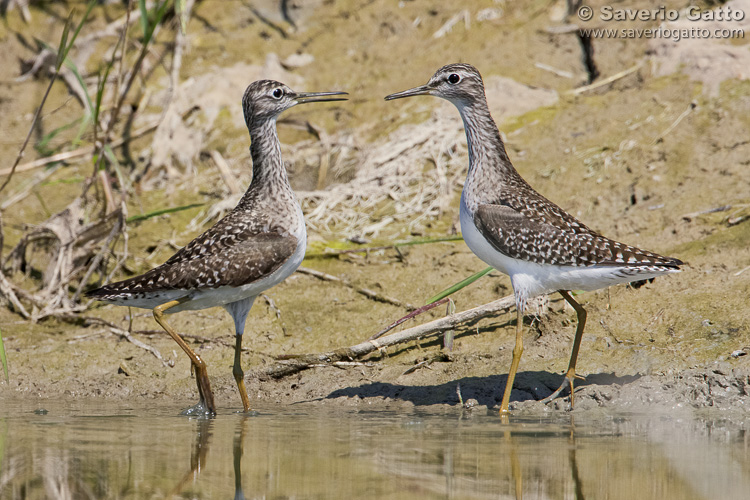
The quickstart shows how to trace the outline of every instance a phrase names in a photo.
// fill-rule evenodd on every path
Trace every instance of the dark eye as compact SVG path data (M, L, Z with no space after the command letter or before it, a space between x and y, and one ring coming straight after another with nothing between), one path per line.
M278 88L273 90L272 94L274 98L279 99L283 96L283 92L282 89Z
M452 73L447 79L447 81L451 84L456 84L460 82L461 78L458 74Z

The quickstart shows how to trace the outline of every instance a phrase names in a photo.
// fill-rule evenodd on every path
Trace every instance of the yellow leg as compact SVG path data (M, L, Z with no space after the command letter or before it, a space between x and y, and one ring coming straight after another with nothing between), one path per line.
M568 369L565 376L565 379L559 388L552 394L548 397L541 401L544 403L548 403L557 397L566 387L570 387L570 392L571 410L574 406L574 381L576 377L575 368L587 316L585 309L566 291L558 291L562 296L576 311L578 323L574 342Z
M178 334L173 329L167 322L164 316L165 311L189 300L184 298L182 299L174 300L158 306L153 309L153 315L158 324L164 329L189 357L195 370L196 378L200 399L200 401L210 413L215 414L215 408L213 394L211 390L206 365L202 360Z
M247 412L251 411L250 407L249 400L245 386L244 377L244 373L241 367L241 353L242 335L236 335L235 354L234 358L233 373L242 401L243 407L243 411Z
M517 310L516 341L512 354L513 354L512 362L508 376L500 409L500 414L509 412L508 406L514 380L520 361L521 356L523 352L523 340L522 336L523 314L521 310Z

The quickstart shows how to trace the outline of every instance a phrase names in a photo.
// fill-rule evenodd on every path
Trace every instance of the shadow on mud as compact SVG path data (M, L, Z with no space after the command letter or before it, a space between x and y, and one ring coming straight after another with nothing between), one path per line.
M418 406L440 404L456 405L474 398L478 405L492 407L500 403L507 379L507 375L494 375L486 377L469 377L437 385L407 385L379 382L335 390L324 399L349 398L385 398L406 401ZM540 400L552 394L563 381L563 375L544 371L525 371L517 374L511 401L526 401ZM613 372L587 375L584 380L576 380L576 391L586 386L620 386L632 383L639 379L641 375L616 376ZM566 397L570 394L565 391L562 397Z

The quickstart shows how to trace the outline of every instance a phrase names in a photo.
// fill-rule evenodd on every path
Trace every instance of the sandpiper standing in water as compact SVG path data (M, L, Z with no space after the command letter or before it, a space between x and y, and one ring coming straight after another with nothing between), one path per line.
M237 206L215 225L189 243L163 264L141 275L90 291L87 296L112 304L152 309L154 318L188 355L194 367L200 400L194 411L215 414L215 406L205 363L167 322L164 315L182 311L223 306L233 318L236 336L233 371L245 412L251 411L241 366L241 345L246 319L255 299L259 294L282 281L296 270L303 259L306 246L306 230L302 211L291 187L283 164L276 126L277 117L284 111L298 104L345 100L345 92L301 93L277 81L261 80L248 85L242 100L244 116L251 138L251 150L253 173L251 184Z

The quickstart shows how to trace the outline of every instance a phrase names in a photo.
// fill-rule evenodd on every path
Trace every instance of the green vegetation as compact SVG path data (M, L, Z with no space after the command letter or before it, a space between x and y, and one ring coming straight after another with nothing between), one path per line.
M454 284L427 300L426 305L432 304L460 290L473 283L482 277L491 272L494 268L490 266Z
M204 203L196 203L187 205L169 208L155 210L144 214L135 215L127 218L126 221L129 223L141 221L145 220L161 215L178 212L198 207L201 207L205 205Z

